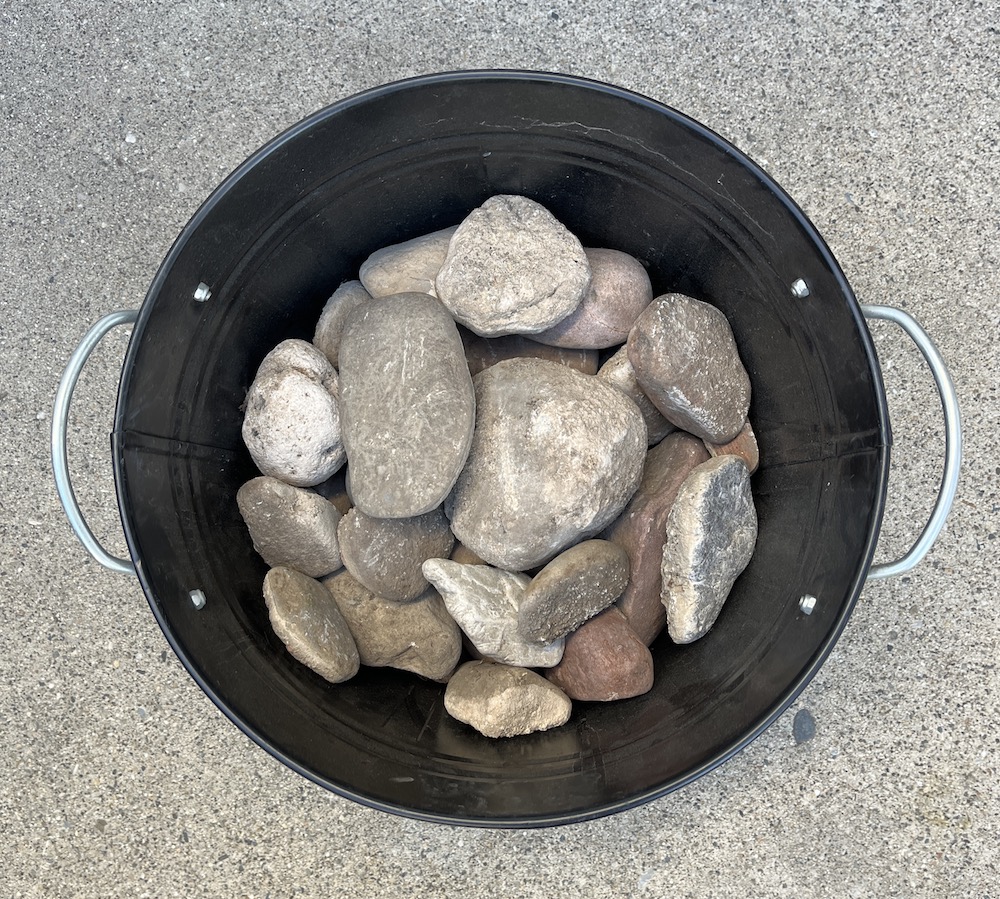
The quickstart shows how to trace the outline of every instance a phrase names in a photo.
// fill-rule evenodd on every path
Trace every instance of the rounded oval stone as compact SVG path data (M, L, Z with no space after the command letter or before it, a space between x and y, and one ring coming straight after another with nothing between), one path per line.
M635 402L643 417L647 430L647 442L650 447L657 444L668 434L676 430L675 426L664 417L640 387L633 368L628 358L627 347L623 346L600 367L597 377L619 390Z
M452 236L446 258L436 278L437 295L458 321L483 337L517 333L536 333L558 323L578 307L591 281L590 267L581 243L546 208L524 196L501 195L492 197L463 221Z
M629 558L624 549L609 541L597 539L584 541L564 551L549 563L533 578L522 596L518 611L518 628L525 639L548 643L573 631L585 621L605 609L621 595L629 580Z
M536 673L525 668L510 666L489 661L474 661L463 664L451 678L445 691L444 702L446 711L453 717L473 727L485 736L496 738L523 735L560 726L568 721L572 710L572 703L565 693Z
M361 282L370 294L376 297L408 292L418 292L436 296L435 279L447 255L451 238L458 227L454 226L381 249L371 254L361 266L359 275Z
M323 352L313 345L301 339L288 339L281 342L265 356L257 370L256 379L291 370L295 370L326 387L333 396L337 397L337 375L332 365Z
M455 542L447 520L440 508L420 516L404 519L377 519L353 508L340 520L337 534L344 564L353 577L379 597L396 602L406 602L414 599L427 590L429 585L421 570L422 563L428 558L447 558Z
M323 584L301 573L285 567L276 567L269 571L264 579L263 593L272 627L292 656L332 683L339 683L353 677L359 669L360 661L357 648L347 623L330 593Z
M237 493L237 505L248 529L255 549L270 567L283 566L293 568L311 577L320 577L340 568L342 563L337 534L341 514L331 502L313 491L291 486L271 477L258 477L242 485Z
M737 435L747 418L751 391L750 380L741 360L729 322L721 311L708 303L679 294L667 294L655 299L637 319L627 341L627 352L640 386L661 413L678 427L712 443L726 443Z
M334 367L339 366L339 347L346 318L354 308L372 298L360 281L355 280L342 283L325 304L317 323L313 339L313 345L322 352Z
M597 534L621 512L639 484L646 448L646 431L640 412L632 401L602 381L549 361L514 358L485 370L474 378L477 405L476 426L468 461L445 507L457 539L490 564L515 572L542 564L578 540Z
M612 249L590 248L584 250L591 269L592 276L590 285L577 309L557 324L535 335L536 341L558 347L586 349L604 349L624 343L637 317L652 300L652 290L649 276L641 263L629 254Z
M348 317L340 347L340 401L344 442L349 462L349 489L354 504L368 515L380 518L406 518L424 514L442 503L461 472L469 452L475 420L475 397L461 339L450 315L438 300L425 294L409 293L374 299L356 308Z

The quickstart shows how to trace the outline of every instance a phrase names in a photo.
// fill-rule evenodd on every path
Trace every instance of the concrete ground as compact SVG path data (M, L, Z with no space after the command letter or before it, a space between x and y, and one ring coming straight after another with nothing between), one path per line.
M557 896L1000 896L997 838L1000 829L997 570L1000 286L1000 11L990 0L735 2L424 3L162 2L6 0L0 4L0 367L0 513L0 895L16 897ZM831 246L861 300L904 307L932 334L951 368L964 413L966 458L954 512L930 556L909 577L869 584L832 657L793 707L756 742L721 768L678 793L609 819L542 831L470 830L424 824L371 811L324 792L274 761L221 716L170 652L135 580L99 568L74 539L53 490L48 448L53 393L65 361L88 326L108 310L137 306L174 237L215 185L261 143L312 111L364 88L419 73L472 67L519 67L581 74L648 94L708 124L763 165L807 212ZM915 538L930 507L943 456L940 408L920 357L895 327L881 323L872 327L885 374L896 444L880 557L891 557ZM122 553L107 440L126 334L119 331L102 344L81 381L71 420L71 457L78 497L102 540ZM796 743L792 717L807 708L817 724L814 738Z

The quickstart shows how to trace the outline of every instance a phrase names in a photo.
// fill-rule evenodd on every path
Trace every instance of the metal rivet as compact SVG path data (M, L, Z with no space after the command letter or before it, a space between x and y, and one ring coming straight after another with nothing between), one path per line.
M810 290L805 280L800 278L791 283L791 292L796 298L803 299L810 295Z
M211 290L208 285L203 282L200 282L197 287L193 295L194 299L198 302L204 302L211 298Z
M205 595L201 589L197 589L190 591L189 595L194 607L199 610L205 607L206 601Z
M799 609L806 615L811 615L815 608L818 599L814 596L806 594L802 596L799 601Z

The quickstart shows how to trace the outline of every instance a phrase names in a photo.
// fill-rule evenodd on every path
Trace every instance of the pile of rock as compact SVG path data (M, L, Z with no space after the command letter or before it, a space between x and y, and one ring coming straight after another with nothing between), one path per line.
M361 267L360 280L342 284L323 308L312 343L286 339L264 358L247 396L243 438L262 475L242 486L236 499L256 549L270 567L263 590L272 625L292 655L333 683L351 678L361 665L396 667L447 685L443 702L449 713L491 737L524 734L566 723L573 701L607 701L641 695L654 683L650 645L665 628L677 644L698 639L710 629L753 550L758 526L749 481L757 463L756 441L747 419L751 386L725 316L712 305L675 293L653 298L650 280L638 260L613 249L587 249L544 208L525 197L494 196L459 225L375 252Z

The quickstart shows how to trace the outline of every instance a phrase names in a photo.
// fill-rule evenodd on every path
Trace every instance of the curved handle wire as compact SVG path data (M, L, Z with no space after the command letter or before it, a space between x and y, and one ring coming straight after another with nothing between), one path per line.
M75 496L70 478L67 454L68 417L73 393L83 368L99 342L113 327L135 323L139 310L121 310L107 314L92 326L71 356L63 373L55 396L51 432L51 458L57 493L70 525L77 537L91 556L104 567L120 573L136 574L133 561L116 557L105 550L88 526Z
M929 366L940 396L945 424L945 453L944 468L937 499L923 531L908 552L896 561L872 565L868 574L869 581L898 576L912 569L923 559L940 533L952 506L957 490L962 452L961 420L956 391L943 358L931 339L918 323L907 313L894 307L878 305L861 305L862 312L868 318L892 321L901 327L917 346Z

